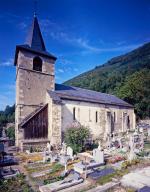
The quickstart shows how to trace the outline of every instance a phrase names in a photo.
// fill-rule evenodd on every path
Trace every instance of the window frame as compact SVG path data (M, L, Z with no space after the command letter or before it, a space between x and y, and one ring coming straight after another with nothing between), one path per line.
M33 59L33 70L38 72L42 72L43 61L42 60L39 56L35 56Z

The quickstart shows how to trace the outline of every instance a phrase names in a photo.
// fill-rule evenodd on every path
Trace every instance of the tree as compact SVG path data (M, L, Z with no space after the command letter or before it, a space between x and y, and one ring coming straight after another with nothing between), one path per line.
M88 138L90 134L89 128L82 126L78 127L71 127L67 129L67 132L66 130L64 137L65 135L65 140L66 144L72 148L75 154L76 153L83 151L84 147L84 144L85 142Z
M136 113L138 118L141 118L150 117L150 70L146 69L144 69L137 72L136 72L129 76L128 77L124 83L117 92L117 95L121 98L133 105L134 105Z
M11 139L14 141L15 141L15 127L9 127L6 131L6 135Z

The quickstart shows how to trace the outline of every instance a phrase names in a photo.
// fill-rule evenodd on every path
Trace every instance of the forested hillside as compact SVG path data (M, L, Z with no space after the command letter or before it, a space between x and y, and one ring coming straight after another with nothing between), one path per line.
M106 63L102 65L98 66L94 69L80 75L70 80L65 82L64 84L74 86L85 88L97 91L113 94L123 99L131 104L135 105L135 110L137 114L137 117L142 119L150 116L150 42L124 55L116 57L110 60Z
M6 106L5 110L4 111L0 111L0 137L2 132L3 127L5 127L7 123L14 123L15 121L15 105L11 106Z

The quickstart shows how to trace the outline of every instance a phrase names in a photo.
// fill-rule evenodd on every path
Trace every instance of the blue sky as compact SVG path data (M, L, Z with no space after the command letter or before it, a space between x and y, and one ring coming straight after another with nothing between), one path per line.
M57 56L58 59L56 63L56 82L61 83L81 73L91 69L98 65L102 64L112 57L120 55L129 51L145 43L150 41L150 0L69 0L38 0L37 11L39 21L45 42L47 50ZM4 109L7 104L12 105L15 101L15 68L13 65L14 54L16 45L24 43L33 18L34 4L34 0L0 0L0 110Z

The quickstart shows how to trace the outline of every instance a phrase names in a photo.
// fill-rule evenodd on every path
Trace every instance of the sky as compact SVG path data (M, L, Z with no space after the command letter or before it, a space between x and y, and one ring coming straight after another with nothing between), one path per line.
M47 50L58 58L55 67L56 70L55 75L56 75L55 80L57 83L61 83L95 67L104 63L108 60L114 57L128 52L150 41L150 0L38 0L36 9L37 15ZM34 7L34 0L0 0L0 110L3 110L7 105L11 105L15 103L15 67L13 64L16 44L24 44L29 29L33 19Z

